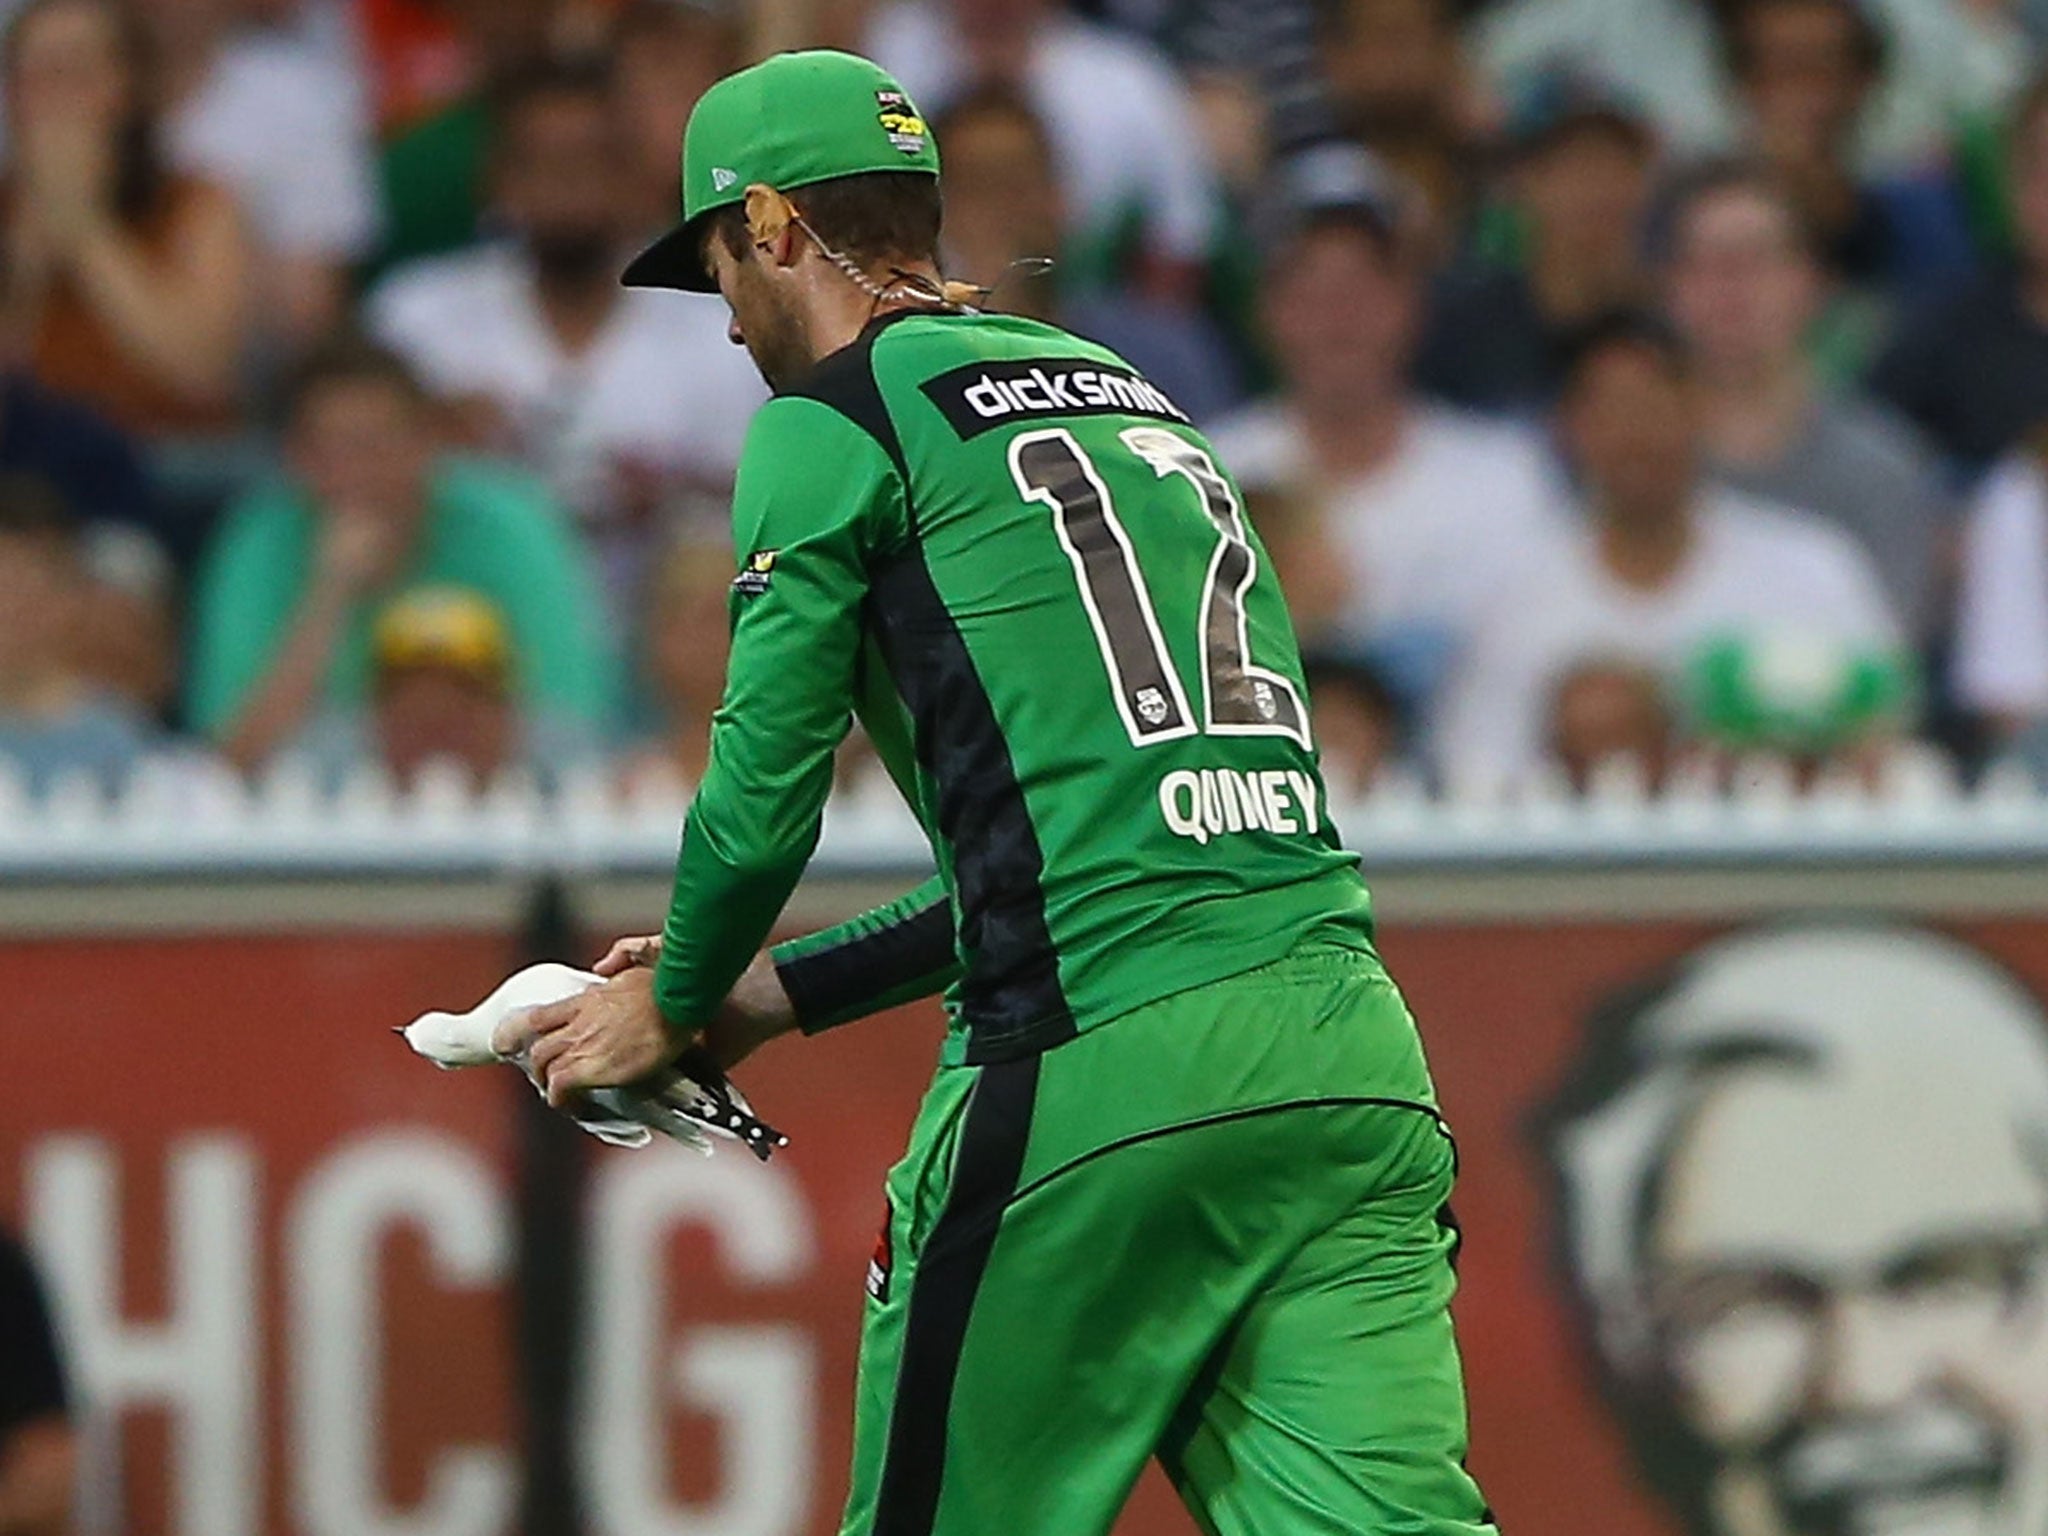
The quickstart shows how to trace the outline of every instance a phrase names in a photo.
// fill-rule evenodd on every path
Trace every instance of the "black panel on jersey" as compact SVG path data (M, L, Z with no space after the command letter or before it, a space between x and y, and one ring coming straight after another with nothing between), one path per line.
M962 1016L969 1028L967 1059L971 1064L998 1061L1041 1050L1074 1036L1075 1023L1062 989L1044 910L1043 857L1005 738L967 646L933 582L921 548L914 546L872 573L867 617L912 720L916 753L937 786L937 824L954 853L954 880L966 968L958 995Z
M970 653L930 576L917 545L871 572L865 627L876 637L911 719L916 753L938 787L938 828L953 847L960 944L967 958L958 998L968 1032L967 1061L979 1064L1029 1054L1071 1038L1077 1030L1058 978L1057 959L1045 921L1041 852L1005 739ZM852 344L827 357L788 395L815 400L841 413L880 443L903 479L909 524L915 534L918 519L901 442L872 370L872 348L886 326L921 312L900 310L870 322Z
M908 491L909 475L900 439L874 376L871 353L878 335L893 321L909 317L914 311L896 311L870 322L853 342L821 360L799 383L778 393L786 397L811 399L835 409L876 440L896 468Z
M1016 1190L1025 1159L1038 1075L1036 1056L985 1068L965 1113L951 1188L916 1264L901 1347L888 1437L871 1536L930 1536L936 1519L952 1396L973 1305L996 1240L1003 1211Z
M776 969L797 1018L806 1021L827 1018L944 970L955 959L955 928L950 903L941 898L907 920L819 951L778 962Z

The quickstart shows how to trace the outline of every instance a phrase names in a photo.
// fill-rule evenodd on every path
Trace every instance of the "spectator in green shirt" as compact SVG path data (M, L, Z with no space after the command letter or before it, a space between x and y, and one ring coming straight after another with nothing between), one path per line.
M512 469L437 456L425 397L397 358L357 340L325 347L305 363L290 395L284 482L255 491L229 510L203 562L195 592L188 700L189 721L241 769L254 769L297 738L322 711L361 707L370 689L372 616L389 593L425 584L470 588L495 604L511 628L521 668L516 687L529 712L601 738L614 724L618 675L594 572L564 516L537 484Z

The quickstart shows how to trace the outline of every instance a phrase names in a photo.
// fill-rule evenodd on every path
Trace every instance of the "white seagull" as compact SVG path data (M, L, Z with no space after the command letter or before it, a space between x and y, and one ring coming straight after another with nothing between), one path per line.
M737 1141L765 1162L788 1139L757 1118L748 1102L701 1046L691 1046L672 1066L628 1087L591 1090L565 1110L579 1125L608 1144L643 1147L656 1131L709 1156L715 1136ZM543 962L516 972L476 1006L465 1012L429 1011L398 1031L415 1051L445 1070L497 1063L515 1065L532 1080L527 1054L501 1055L491 1045L499 1024L514 1012L559 1002L602 982L596 974L560 964Z

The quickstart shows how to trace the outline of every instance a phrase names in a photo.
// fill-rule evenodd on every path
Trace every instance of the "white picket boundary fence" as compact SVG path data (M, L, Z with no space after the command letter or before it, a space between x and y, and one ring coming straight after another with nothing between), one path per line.
M209 757L169 755L147 761L117 798L85 779L62 781L40 800L0 773L0 880L58 880L227 874L466 873L646 874L669 866L687 797L679 784L624 793L607 774L571 775L551 797L515 778L473 797L457 775L430 774L405 797L376 774L361 774L327 796L310 776L288 769L249 786ZM1435 798L1401 781L1331 807L1338 826L1371 867L1882 860L1961 858L2002 862L2048 860L2048 803L2022 771L1995 770L1966 793L1940 757L1902 758L1877 787L1832 781L1800 794L1781 765L1750 765L1727 794L1690 782L1653 799L1620 774L1580 799L1553 785L1517 795ZM930 866L922 835L891 787L878 777L833 801L817 861L820 873L912 871Z

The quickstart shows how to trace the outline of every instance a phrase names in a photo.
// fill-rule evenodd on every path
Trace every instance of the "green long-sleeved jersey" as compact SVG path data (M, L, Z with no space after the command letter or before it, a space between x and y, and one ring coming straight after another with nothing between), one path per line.
M983 1063L1039 1051L1159 997L1268 963L1316 929L1369 943L1371 915L1363 881L1330 822L1311 738L1298 652L1280 592L1229 474L1173 402L1109 351L1039 322L1004 316L907 312L883 317L758 413L735 487L731 660L707 768L686 822L655 987L666 1018L684 1028L708 1019L774 924L816 845L836 748L857 713L934 846L938 878L898 902L775 950L779 973L809 1031L945 988L953 1026L947 1059Z

